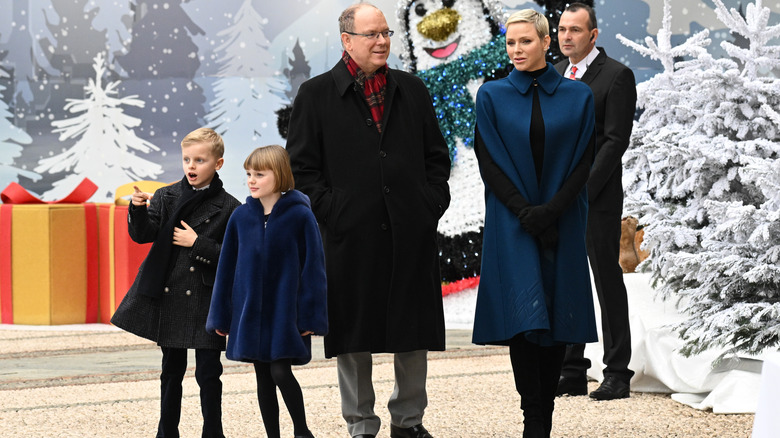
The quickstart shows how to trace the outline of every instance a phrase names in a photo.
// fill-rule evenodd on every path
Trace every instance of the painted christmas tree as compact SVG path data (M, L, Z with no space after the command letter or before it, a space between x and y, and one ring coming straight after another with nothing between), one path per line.
M147 153L158 150L156 146L136 136L134 129L140 125L140 119L124 114L123 106L143 107L144 103L135 96L117 97L120 81L109 82L103 87L103 79L108 73L104 53L99 53L94 59L95 78L90 80L85 89L85 99L70 99L64 109L73 114L79 114L64 120L56 120L52 122L60 141L75 140L75 144L61 153L41 160L34 171L53 174L66 173L64 177L53 184L53 188L43 194L43 198L51 200L64 197L85 177L90 179L100 188L90 200L94 202L114 201L114 189L123 184L138 180L153 179L162 172L162 167L139 156L135 152Z
M22 145L29 144L32 142L32 138L25 132L12 123L13 117L8 105L4 100L0 99L0 191L12 182L19 182L19 175L34 180L40 179L40 175L30 171L18 168L14 166L14 159L21 155ZM7 77L6 72L0 69L0 78ZM0 96L5 89L4 85L0 85Z
M654 284L663 296L674 299L689 318L675 327L685 341L683 354L696 354L710 348L725 347L726 352L754 354L780 345L780 128L780 80L769 73L780 65L780 48L769 43L780 35L780 25L769 25L770 10L759 0L747 6L744 18L735 9L728 10L720 0L714 0L717 16L730 30L750 41L747 48L724 42L720 45L732 58L715 59L705 50L709 42L706 30L693 36L680 46L672 47L668 25L671 20L668 0L664 1L664 28L658 32L658 43L648 40L645 47L621 38L622 42L663 63L664 72L638 86L639 104L644 111L634 129L631 148L625 157L626 212L639 215L646 226L645 245L652 253L642 267L651 271ZM679 56L692 57L683 61L673 62Z
M283 68L283 74L290 81L290 86L286 93L286 97L293 103L301 84L310 78L311 68L298 39L297 39L292 51L294 58L288 58L288 62L291 68ZM277 116L277 127L279 134L283 139L287 139L289 121L292 109L292 104L290 103L274 111Z
M88 0L51 0L51 8L44 11L47 29L54 40L44 37L38 41L54 67L60 71L62 77L68 79L82 77L86 78L89 72L87 68L82 72L77 71L80 65L89 66L97 53L105 51L107 38L106 31L99 31L93 28L92 24L98 12L99 8L95 3ZM83 73L83 77L78 74Z
M209 125L222 135L226 145L225 154L226 169L220 175L227 190L240 198L245 194L245 175L241 167L246 156L256 147L261 145L258 141L261 137L265 145L271 131L276 135L276 119L274 111L285 104L281 97L285 88L280 76L269 64L272 57L269 52L270 42L263 31L263 26L267 21L253 8L251 0L244 0L234 17L232 26L217 33L225 41L217 48L220 78L214 84L215 98L211 103L211 109L206 118Z
M49 98L49 79L56 74L56 69L51 66L47 57L37 40L33 40L33 36L39 39L40 35L34 35L30 27L34 16L43 14L42 10L49 9L49 5L42 1L36 3L37 8L30 8L29 2L8 2L9 8L2 11L12 18L9 34L3 36L7 39L3 46L8 49L8 55L3 60L4 69L12 75L13 79L7 86L6 93L12 95L11 100L7 101L12 108L15 116L16 124L37 139L43 132L48 130L48 124L38 123L38 120L47 118L50 114L50 109L45 105Z
M297 40L292 50L293 57L287 59L291 68L285 68L283 72L289 81L290 83L290 88L286 93L287 98L291 101L293 101L297 94L299 88L301 84L310 78L311 72L311 68L305 56L299 40Z
M139 128L139 135L161 147L164 153L179 154L180 140L189 132L201 126L206 98L201 87L194 79L200 66L198 48L191 37L206 34L183 9L184 0L136 0L133 9L132 39L128 44L126 54L115 58L127 74L120 87L121 95L138 95L146 104L145 108L130 107L127 111L129 115L140 118L145 122ZM174 178L178 179L178 171Z

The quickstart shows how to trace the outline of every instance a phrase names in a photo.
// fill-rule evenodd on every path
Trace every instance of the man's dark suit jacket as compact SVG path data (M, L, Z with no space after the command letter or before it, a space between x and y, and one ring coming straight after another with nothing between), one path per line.
M596 155L588 183L589 208L598 210L620 208L622 214L623 191L621 182L622 174L622 156L629 146L637 98L634 74L629 68L607 56L603 48L599 48L600 53L588 67L581 80L590 86L594 95L596 123ZM568 58L554 65L557 71L563 75L569 64Z
M604 353L603 360L606 367L603 371L605 377L615 377L628 384L633 374L628 368L631 355L631 342L626 288L623 282L623 274L618 262L619 254L623 200L622 175L622 156L629 146L637 95L634 75L630 69L607 56L603 48L599 48L599 54L587 68L581 80L590 86L594 96L596 127L596 153L587 184L589 207L587 233L587 248L601 310ZM584 356L584 345L580 344L567 349L562 372L563 377L584 376L591 363ZM568 58L556 64L555 68L563 75L569 64Z

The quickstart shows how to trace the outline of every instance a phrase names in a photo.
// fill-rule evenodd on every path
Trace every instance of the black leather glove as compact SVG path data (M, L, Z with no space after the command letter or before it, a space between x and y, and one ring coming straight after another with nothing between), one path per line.
M538 235L537 239L542 249L548 249L553 250L557 249L558 240L559 236L556 224L547 228Z
M545 204L543 205L529 207L523 210L519 216L521 224L526 231L533 236L537 237L544 231L554 225L557 220L557 215L554 214L551 208Z

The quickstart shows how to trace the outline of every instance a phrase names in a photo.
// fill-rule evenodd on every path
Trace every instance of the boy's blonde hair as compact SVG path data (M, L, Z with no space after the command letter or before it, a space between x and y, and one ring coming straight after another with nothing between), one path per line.
M215 130L208 128L198 128L185 136L181 143L181 147L186 147L192 144L199 143L205 143L210 144L213 155L218 159L223 158L224 152L224 143L222 138Z
M524 9L519 11L512 13L507 20L505 27L507 27L511 24L516 23L529 23L533 24L539 37L542 41L547 36L549 36L549 23L546 17L542 14L532 9Z
M293 190L295 185L290 163L289 155L284 147L277 145L271 145L256 148L246 159L244 163L244 169L257 171L268 170L273 171L276 184L273 192L284 192Z

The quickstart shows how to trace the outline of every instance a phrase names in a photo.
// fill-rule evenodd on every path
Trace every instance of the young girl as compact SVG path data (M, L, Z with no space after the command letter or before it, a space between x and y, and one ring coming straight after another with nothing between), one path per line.
M282 146L273 145L255 149L244 162L250 194L245 204L238 207L229 219L221 252L206 330L228 337L226 355L228 359L254 363L259 405L268 438L280 438L279 409L276 391L278 386L293 421L295 437L313 437L307 426L301 389L291 370L291 365L303 365L311 360L311 335L325 335L328 329L326 305L326 282L323 250L320 233L307 196L295 189L288 153Z

